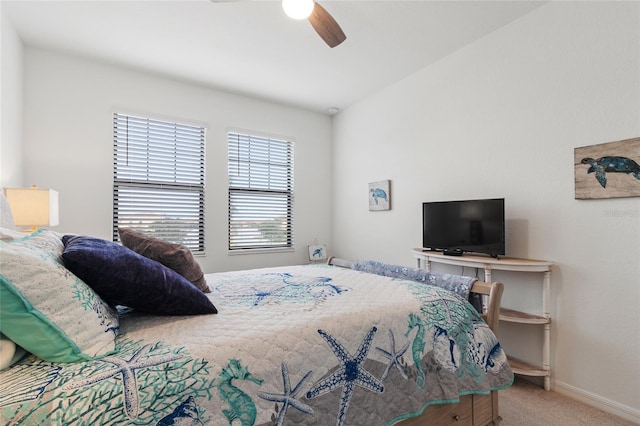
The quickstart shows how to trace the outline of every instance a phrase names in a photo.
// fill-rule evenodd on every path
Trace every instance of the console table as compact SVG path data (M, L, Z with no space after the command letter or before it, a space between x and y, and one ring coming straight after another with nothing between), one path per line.
M498 259L487 256L465 254L461 256L455 256L445 255L441 252L430 251L418 248L412 250L413 255L417 260L417 267L431 271L431 263L437 263L476 268L483 268L485 277L484 282L492 282L492 270L499 270L521 272L537 272L543 274L542 309L542 316L522 312L501 307L499 319L503 321L524 324L535 324L544 326L542 354L542 366L537 366L509 357L509 361L514 373L522 375L544 377L544 390L549 390L551 373L550 364L550 332L551 328L550 305L550 276L553 262L537 260L502 257ZM505 291L509 287L505 285Z

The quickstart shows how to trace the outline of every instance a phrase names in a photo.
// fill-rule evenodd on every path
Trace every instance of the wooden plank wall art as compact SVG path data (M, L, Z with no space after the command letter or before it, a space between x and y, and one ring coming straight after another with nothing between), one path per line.
M640 196L640 138L625 140L575 148L574 153L575 185L575 199L592 199L634 197Z

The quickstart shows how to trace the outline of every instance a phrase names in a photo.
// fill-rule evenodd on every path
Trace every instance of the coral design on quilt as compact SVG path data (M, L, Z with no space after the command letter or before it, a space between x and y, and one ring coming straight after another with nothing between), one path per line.
M10 424L19 424L28 419L38 419L54 424L153 424L166 425L173 418L189 418L206 423L212 415L198 405L198 400L208 400L215 381L209 378L209 368L207 360L194 358L182 347L175 348L160 342L149 344L124 339L119 341L117 353L100 359L79 363L55 364L43 361L32 355L0 373L0 380L4 386L13 375L20 376L22 391L0 398L0 416ZM26 368L32 378L32 383L25 387L22 372ZM46 391L50 389L60 388L64 390L65 396L62 400L54 393Z

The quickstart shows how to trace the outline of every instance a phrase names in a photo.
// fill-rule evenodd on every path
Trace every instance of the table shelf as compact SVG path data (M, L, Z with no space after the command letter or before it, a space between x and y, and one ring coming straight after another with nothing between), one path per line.
M500 311L499 319L503 321L516 323L529 324L549 324L551 320L549 317L540 316L526 313L521 311L513 310L505 308L501 308Z

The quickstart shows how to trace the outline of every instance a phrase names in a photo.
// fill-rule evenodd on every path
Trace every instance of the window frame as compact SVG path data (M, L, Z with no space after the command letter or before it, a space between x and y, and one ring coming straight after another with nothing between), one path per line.
M294 251L294 208L295 204L294 183L294 150L295 142L291 138L259 132L235 129L227 129L227 156L228 168L227 175L228 179L227 192L228 209L227 226L227 249L229 254L254 254L264 252L289 252ZM245 242L252 237L248 233L240 231L242 224L251 220L234 219L234 209L239 206L236 197L246 204L240 207L246 207L247 199L255 196L257 200L250 205L257 208L251 211L256 211L262 207L266 211L278 210L278 206L270 202L265 203L264 198L273 199L281 198L279 204L286 206L281 214L286 216L284 230L279 232L285 232L285 238L272 243ZM241 185L234 181L232 173L238 173L242 170L246 171L252 161L241 161L239 151L234 159L231 144L240 144L239 137L257 144L269 144L280 145L279 149L274 149L285 153L278 155L274 154L273 158L265 153L269 150L263 146L255 150L254 154L264 160L266 156L270 161L261 163L261 168L257 166L253 175L243 174L240 179L245 179L245 184ZM259 238L254 234L259 233L265 234L263 228L256 228L253 233L253 238ZM278 168L284 168L284 172L273 172ZM244 238L245 243L239 242ZM258 200L262 196L264 201ZM285 162L278 161L284 158Z
M128 112L114 111L112 115L113 160L113 188L112 237L115 242L119 241L118 227L122 226L162 240L187 246L196 255L205 255L205 241L206 126L185 120ZM139 210L132 214L131 209ZM165 216L159 220L155 218Z

